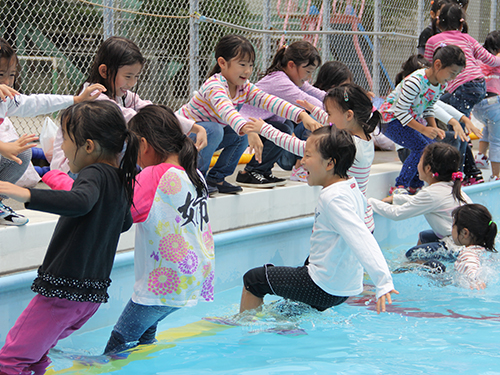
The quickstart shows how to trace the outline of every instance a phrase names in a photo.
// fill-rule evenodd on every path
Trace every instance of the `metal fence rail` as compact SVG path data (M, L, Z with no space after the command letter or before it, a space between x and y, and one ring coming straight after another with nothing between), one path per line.
M418 35L429 22L430 0L97 0L0 0L3 20L2 34L16 50L20 61L20 70L17 85L23 93L48 93L75 94L88 75L95 52L102 41L113 34L128 37L138 44L147 61L141 76L138 92L141 97L176 109L186 102L203 81L214 62L213 53L215 45L220 37L228 33L237 33L245 36L254 44L257 54L256 68L250 80L256 81L260 73L264 72L280 45L302 39L308 40L318 48L324 61L339 60L347 64L354 74L355 82L381 96L386 95L393 87L393 80L401 65L416 49ZM488 31L498 28L496 0L470 1L467 18L470 34L481 43ZM40 132L39 119L13 119L19 132Z

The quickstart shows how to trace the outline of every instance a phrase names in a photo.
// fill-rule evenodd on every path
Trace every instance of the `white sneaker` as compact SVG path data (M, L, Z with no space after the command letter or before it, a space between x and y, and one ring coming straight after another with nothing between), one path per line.
M1 202L0 203L0 224L4 225L19 226L25 225L29 220L29 219L22 215L18 214L13 210L12 209Z
M301 165L299 168L297 168L293 167L292 170L290 177L290 181L306 182L307 184L307 173Z
M475 162L477 167L481 169L487 169L489 166L489 160L486 155L479 153L475 156Z
M495 181L499 181L500 179L500 177L493 175L491 175L489 179L489 182Z

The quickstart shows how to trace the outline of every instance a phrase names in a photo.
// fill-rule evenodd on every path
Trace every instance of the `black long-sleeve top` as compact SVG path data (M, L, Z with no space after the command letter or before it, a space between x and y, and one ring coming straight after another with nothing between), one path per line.
M58 221L43 262L33 283L32 290L46 297L57 297L73 301L103 303L108 299L107 289L112 281L109 279L120 234L131 227L132 219L124 187L120 179L118 169L106 164L93 164L81 170L70 191L31 189L31 201L26 204L26 208L62 215Z

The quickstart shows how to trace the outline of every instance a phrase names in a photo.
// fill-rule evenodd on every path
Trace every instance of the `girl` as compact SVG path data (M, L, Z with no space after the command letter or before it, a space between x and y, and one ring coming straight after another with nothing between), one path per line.
M178 110L178 114L198 122L207 130L208 138L208 146L200 152L200 163L199 168L206 177L209 189L223 193L238 193L242 188L229 183L224 179L233 173L242 154L249 143L251 149L255 150L256 160L261 162L262 143L257 134L249 132L247 127L248 121L238 112L244 103L272 112L295 122L303 121L306 127L314 129L321 125L310 117L305 111L263 91L248 81L253 69L255 54L254 48L246 38L238 35L226 35L217 44L215 54L216 64L210 73L210 77L202 86L189 103ZM223 148L215 166L208 172L211 159L214 151ZM297 67L296 72L301 74L301 80L305 78L304 68Z
M442 98L443 101L453 106L468 117L469 117L473 107L484 99L486 94L486 86L483 73L480 66L480 62L493 67L500 66L500 56L494 56L485 49L473 38L467 34L461 31L465 23L465 15L460 5L448 4L442 8L439 17L440 28L442 32L430 38L426 46L424 58L430 60L437 48L442 45L456 45L462 49L466 58L466 67L455 79L451 80L446 93ZM467 150L467 142L461 142L461 152L465 166L465 172L467 177L476 177L480 172L475 165L471 152ZM466 160L466 152L468 155L468 163Z
M171 313L184 306L194 306L200 298L206 301L213 301L214 262L214 244L207 209L207 196L206 187L203 179L196 169L197 151L193 141L182 133L179 122L172 111L167 107L150 105L140 110L129 123L130 130L140 139L140 149L138 163L143 169L137 178L134 194L134 205L132 209L132 216L136 224L135 265L136 281L133 294L112 332L104 353L116 352L140 344L154 343L157 324ZM169 283L160 281L165 275L173 282ZM171 248L174 242L182 245L176 249ZM163 229L157 229L160 222Z
M324 125L333 124L339 129L343 129L353 136L356 152L355 160L347 172L349 176L355 178L362 193L366 194L367 186L371 167L374 157L374 146L370 134L380 122L381 116L378 111L372 112L373 106L365 91L359 86L352 84L344 84L331 90L324 99L325 112L305 101L301 101L300 105L307 109ZM268 139L292 153L301 157L305 154L306 142L297 138L281 132L260 120L253 129ZM372 233L374 229L372 207L368 205L364 219L367 226Z
M308 82L314 72L321 64L321 58L319 52L311 43L302 40L293 43L278 50L264 76L255 84L259 89L276 96L290 103L294 103L298 100L306 100L321 108L326 92L313 86ZM284 179L277 180L271 173L271 169L276 161L284 170L292 170L290 180L306 182L306 176L295 155L290 154L267 140L263 139L263 156L260 164L253 158L238 175L236 180L240 185L247 186L267 185L272 182L285 183ZM281 116L277 116L270 112L246 105L242 109L241 114L246 118L261 118L282 132L289 134L295 133L296 137L306 140L307 136L303 124L295 125Z
M98 83L105 87L106 91L98 96L97 100L111 101L119 106L127 122L134 116L139 109L152 103L139 97L137 93L138 85L138 79L146 61L137 45L132 41L126 38L113 36L107 39L102 43L97 52L88 78L82 86L83 90L93 83ZM204 128L181 116L178 116L184 134L191 132L197 134L197 147L202 149L206 144L206 134ZM68 165L60 146L62 142L62 133L59 129L54 142L54 154L50 169L56 169L68 172ZM135 86L135 92L131 91Z
M38 293L18 319L8 334L4 346L0 351L0 373L17 374L29 370L29 366L40 361L48 361L47 353L60 340L80 328L96 311L100 305L108 300L107 288L111 282L109 278L120 234L130 228L132 221L130 210L137 159L138 141L127 128L125 120L118 107L110 102L100 101L72 106L62 113L61 124L64 139L62 147L69 161L70 171L79 174L70 191L58 191L21 188L5 182L0 183L0 193L25 203L27 208L61 215L41 267L31 289ZM127 147L119 165L117 161L125 142Z
M485 76L487 93L485 94L488 97L475 106L474 111L474 116L484 123L483 136L479 143L479 152L476 157L476 165L480 168L487 168L488 162L491 161L491 168L492 174L489 181L500 180L500 81L500 66L492 68L485 64L481 64L482 71ZM500 53L500 31L493 31L488 34L483 47L494 56ZM489 144L490 146L490 157L488 161L486 154Z
M453 222L452 235L453 239L457 245L461 246L461 250L455 263L455 269L464 276L467 286L473 289L483 289L487 286L481 277L481 258L485 251L496 253L495 244L495 240L497 233L497 226L487 208L479 204L469 204L456 208L453 212Z
M454 147L445 143L437 142L427 146L424 150L418 165L419 178L429 185L421 190L415 195L401 194L394 194L381 201L373 198L367 199L376 213L393 220L402 220L423 214L432 229L420 232L418 244L405 254L409 260L455 260L459 249L455 246L451 236L452 224L451 211L464 203L472 203L469 197L461 191L462 174L459 170L460 160L459 151Z
M349 83L353 83L353 77L351 72L347 66L343 63L339 61L328 61L322 65L318 72L316 80L314 86L321 90L327 92L331 89L342 84Z
M65 108L74 103L94 99L105 88L100 85L95 85L75 97L67 95L46 95L42 94L26 96L20 95L16 90L11 90L14 86L17 73L18 60L16 54L12 48L4 39L0 37L0 84L3 95L9 97L8 101L0 103L0 181L15 183L20 179L30 166L31 158L31 149L35 144L30 143L38 139L35 135L23 135L20 139L8 115L28 117L51 113ZM26 224L29 220L24 216L17 213L2 202L5 196L0 196L0 224L17 226ZM98 90L97 94L91 95L93 90Z
M437 50L433 57L433 61L430 67L417 70L404 79L388 97L380 109L383 120L382 128L385 135L396 143L410 150L410 154L406 159L399 175L396 179L396 186L415 191L424 184L418 177L417 165L424 148L436 138L443 139L446 133L437 127L434 116L434 105L446 88L447 81L454 79L460 72L465 65L465 57L461 49L455 46L445 46ZM427 126L423 125L416 120L422 116L427 122Z
M308 185L313 186L323 186L315 212L315 221L312 234L310 254L303 267L276 267L268 265L250 270L243 276L244 284L241 300L240 312L256 308L263 304L263 299L266 294L272 294L302 302L322 311L342 303L350 296L361 293L363 289L363 267L367 270L376 286L377 312L385 311L385 300L391 301L390 293L398 293L394 288L391 276L382 253L376 241L363 222L366 205L365 198L359 190L355 179L348 177L347 172L355 159L356 149L353 139L346 131L327 126L314 131L308 139L302 163L308 175Z
M439 16L441 8L445 5L451 2L453 0L432 0L431 5L430 14L431 24L426 27L421 33L419 37L417 49L418 50L418 54L423 56L425 52L425 47L429 38L436 34L441 32L440 31L438 26L439 22Z

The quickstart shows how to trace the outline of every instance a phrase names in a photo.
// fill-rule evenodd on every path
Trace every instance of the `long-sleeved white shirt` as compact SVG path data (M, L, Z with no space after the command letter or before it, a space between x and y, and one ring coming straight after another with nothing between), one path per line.
M453 187L453 182L438 182L424 188L415 195L397 194L393 196L393 205L374 198L369 198L368 202L372 205L373 211L387 218L394 220L403 220L420 215L424 215L427 221L436 235L441 238L451 235L453 221L452 216L452 211L462 204L454 198L452 193ZM463 192L461 193L467 203L472 203L471 199Z
M384 257L377 242L364 223L364 215L366 207L366 200L360 191L354 178L348 180L335 183L323 189L320 194L318 204L315 210L315 220L310 241L311 246L308 269L309 274L314 282L325 291L333 295L342 296L350 296L360 294L363 290L363 268L367 271L376 287L376 297L378 298L394 289L391 275Z

